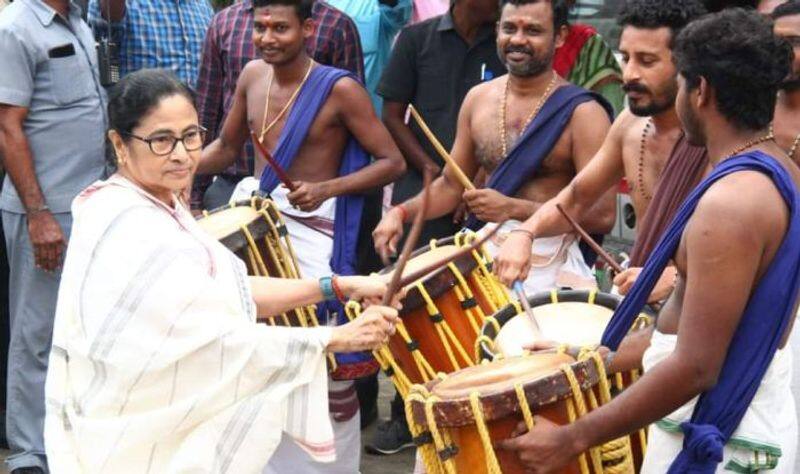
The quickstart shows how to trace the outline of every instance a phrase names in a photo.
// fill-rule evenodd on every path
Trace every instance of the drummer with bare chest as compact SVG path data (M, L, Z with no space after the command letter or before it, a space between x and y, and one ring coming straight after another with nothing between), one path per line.
M346 194L353 194L391 182L404 171L404 161L386 129L377 118L365 90L354 77L339 70L315 63L306 53L304 44L314 33L315 23L298 12L312 2L303 0L274 2L266 1L254 3L253 41L262 58L247 63L239 78L233 104L219 137L205 149L198 174L211 174L232 161L252 130L262 144L279 160L287 161L285 169L299 191L289 198L293 205L304 211L313 211L324 200ZM346 176L340 176L343 154L351 136L375 159L374 163ZM254 177L260 179L268 163L259 154L254 164ZM284 159L280 143L294 147L294 157ZM239 197L254 189L252 181L239 187ZM294 106L299 102L314 108L312 112ZM303 130L290 130L299 124L302 118ZM332 74L332 79L326 80L321 77ZM301 100L308 97L316 100Z
M351 106L346 104L347 100L358 94L361 87L354 79L346 78L337 82L330 96L322 106L312 124L296 158L286 170L294 181L320 183L337 178L343 150L351 133L340 116L348 113ZM276 70L270 64L258 60L250 62L242 72L240 83L245 87L247 128L256 131L263 145L269 150L276 149L297 91L312 68L318 64L309 58L299 64L303 69L293 68L287 75L280 69ZM259 155L254 163L254 176L260 176L268 165L265 159ZM391 164L391 160L380 162L381 167ZM335 189L325 194L339 195ZM254 22L259 25L259 16Z
M469 229L487 232L498 225L502 226L489 245L489 252L542 204L557 194L586 165L601 145L610 124L610 109L600 96L564 82L552 69L553 52L563 39L558 33L566 20L566 4L562 1L519 0L502 2L497 40L498 54L507 66L509 74L477 86L468 93L460 110L456 135L451 155L452 160L468 179L473 179L482 170L490 177L484 189L469 189L466 179L460 179L455 166L448 164L440 177L433 182L431 192L436 198L425 212L425 218L430 219L451 213L463 199L471 214L466 225ZM548 240L539 240L534 252L543 263L532 280L526 281L528 292L561 286L580 287L594 285L594 280L572 235L561 235ZM421 198L417 196L397 206L387 213L373 233L376 250L385 257L394 253L403 231L403 223L411 221L420 210ZM598 201L595 212L582 223L591 231L603 233L610 229L614 218L613 194Z
M367 91L349 72L315 63L306 52L305 42L313 37L316 26L311 17L312 0L253 0L253 43L261 57L247 64L239 78L232 106L217 140L204 149L198 174L220 173L233 162L247 139L255 139L258 150L253 176L238 183L232 201L249 198L254 192L267 193L283 218L302 276L323 279L331 274L350 275L355 274L357 244L364 199L363 192L392 182L404 172L405 163L390 135L376 115ZM367 353L337 354L337 370L327 384L336 446L336 462L329 464L316 463L300 446L285 436L266 469L267 474L289 472L357 472L359 468L360 442L358 403L351 379L371 374L377 370L377 363ZM324 325L335 316L339 324L347 322L341 301L327 301L317 306L317 316Z
M800 289L800 171L776 142L769 126L774 112L777 90L790 69L791 47L773 34L770 23L753 12L732 8L694 21L677 37L675 51L680 83L675 107L690 143L707 148L712 170L684 202L603 335L603 344L618 352L608 361L612 372L641 363L646 373L614 400L568 426L556 427L548 422L537 423L527 434L499 443L499 447L516 452L530 472L558 472L575 454L650 424L647 449L641 473L721 472L726 471L792 473L798 446L798 428L791 385L792 353L784 348L794 323ZM651 334L626 335L668 261L675 261L679 279Z
M531 115L530 101L508 100L509 81L499 79L476 87L470 92L471 100L464 106L469 106L468 111L461 111L470 115L469 139L474 140L474 156L477 167L482 168L487 176L495 172L508 152L508 144L516 144L520 139ZM501 222L507 219L522 219L531 214L537 203L545 202L549 197L558 193L571 179L576 173L576 165L573 159L572 126L568 125L556 143L541 163L530 180L523 183L511 199L497 199L498 208L509 203L512 208L505 210L505 215L500 215L487 206L486 212L481 212L484 208L479 205L481 193L467 194L463 196L466 202L472 201L480 218L494 222ZM568 83L554 74L552 76L544 75L538 85L544 84L550 92ZM501 130L499 124L505 115L507 121L505 131ZM517 88L523 95L526 91L526 86L520 83ZM500 104L500 107L485 107L484 104ZM504 101L507 109L504 114L503 107ZM506 145L502 144L504 133ZM528 91L534 91L533 87L528 87ZM582 111L576 113L587 115Z

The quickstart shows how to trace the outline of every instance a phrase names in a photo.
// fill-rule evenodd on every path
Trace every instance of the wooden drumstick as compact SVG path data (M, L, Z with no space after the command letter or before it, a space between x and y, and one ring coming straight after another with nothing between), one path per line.
M404 287L428 274L433 272L446 265L476 250L497 233L501 225L498 225L490 232L470 245L462 248L450 256L442 258L402 278L399 286Z
M268 163L273 169L279 179L289 191L295 191L296 187L291 180L288 175L274 158L259 140L252 130L250 132L251 140L259 151L264 157Z
M430 184L432 180L431 172L426 171L424 174L424 185L421 208L416 214L407 238L396 264L392 277L383 298L382 303L385 306L390 305L393 298L399 289L403 287L401 279L404 268L421 234L423 225L425 220L424 217L427 211L430 198Z
M441 157L454 171L458 180L463 187L468 190L475 190L476 188L470 180L448 153L427 125L424 120L414 107L413 105L409 104L408 108L412 116L428 139Z
M513 283L513 288L518 298L523 309L528 316L534 328L534 335L537 340L542 338L541 328L531 307L524 289L523 283L518 280Z
M618 274L624 271L622 267L595 241L591 237L562 207L561 204L556 204L557 208L563 216L586 243Z

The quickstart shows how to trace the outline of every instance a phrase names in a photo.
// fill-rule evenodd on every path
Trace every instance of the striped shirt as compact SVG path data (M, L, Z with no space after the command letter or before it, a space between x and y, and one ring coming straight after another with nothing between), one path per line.
M172 70L183 81L192 86L196 82L201 51L206 31L214 13L208 0L127 0L123 19L119 22L112 22L111 28L113 40L119 45L121 76L145 68L163 68ZM99 0L91 0L89 4L89 21L98 37L106 36L107 24L100 14Z
M209 130L207 140L208 144L217 137L228 111L232 105L238 78L246 63L257 57L252 40L253 8L251 0L243 0L224 9L216 14L210 24L203 48L197 87L197 104L202 125ZM358 31L353 21L347 15L323 1L318 0L313 4L312 17L317 25L315 36L307 44L307 51L317 62L351 71L364 82L364 61ZM223 174L243 177L252 175L253 148L248 141L243 152L233 165ZM202 194L210 183L210 177L197 176L192 199L194 207L199 205Z

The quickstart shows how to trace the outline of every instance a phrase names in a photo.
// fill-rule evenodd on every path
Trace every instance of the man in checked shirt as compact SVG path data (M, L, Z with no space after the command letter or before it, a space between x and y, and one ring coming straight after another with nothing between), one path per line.
M195 86L198 68L197 66L204 37L213 13L209 0L183 0L177 2L173 0L89 0L88 20L98 38L107 35L108 22L110 21L111 39L119 46L120 76L146 68L162 68L172 70L181 80L191 87Z
M252 0L242 0L220 11L213 17L204 42L197 86L197 101L201 124L208 130L207 144L215 140L233 102L233 97L239 75L247 62L257 57L252 40L253 18ZM357 29L351 18L322 0L316 0L312 9L312 18L317 26L314 37L307 44L307 52L318 63L352 71L363 83L364 79L364 65L362 49ZM248 141L235 163L224 172L214 177L196 176L192 197L192 208L212 209L227 203L237 183L246 177L253 175L253 145Z

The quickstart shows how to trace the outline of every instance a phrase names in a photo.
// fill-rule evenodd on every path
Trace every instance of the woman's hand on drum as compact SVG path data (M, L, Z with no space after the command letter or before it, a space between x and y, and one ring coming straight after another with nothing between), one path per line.
M529 234L522 232L511 232L507 237L494 260L493 267L493 271L498 277L502 283L509 287L511 287L515 281L523 281L527 278L531 264L531 248L532 242Z
M390 256L397 254L397 246L399 241L403 235L403 222L402 213L398 208L394 208L385 214L372 233L375 250L384 262L387 263Z
M648 303L655 303L663 300L670 295L674 288L677 271L674 266L668 266L664 271L655 285L648 299ZM614 283L618 288L620 295L627 295L638 278L642 270L642 267L631 267L619 274L614 279Z
M304 212L310 212L316 210L323 202L332 197L329 191L329 186L327 182L318 182L314 183L301 181L294 181L295 190L290 192L287 197L292 206Z
M529 431L524 422L520 423L512 434L512 438L496 442L494 448L515 452L527 472L538 474L561 472L577 455L586 450L581 444L578 438L573 432L572 425L560 426L540 416L534 416L534 427Z
M389 279L391 275L352 276L345 276L337 277L337 282L341 285L342 290L349 299L361 302L364 307L380 304L388 288ZM398 310L402 308L400 301L404 295L404 291L398 291L392 301L392 306Z
M375 349L387 342L389 338L395 331L395 326L399 319L397 310L386 306L373 305L368 308L356 319L344 325L333 328L332 336L326 348L328 352L351 352Z

